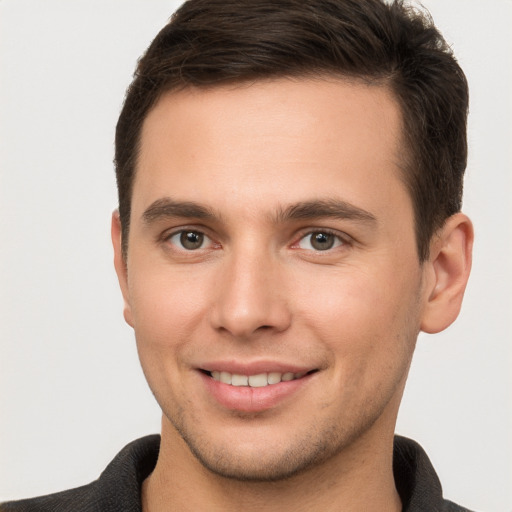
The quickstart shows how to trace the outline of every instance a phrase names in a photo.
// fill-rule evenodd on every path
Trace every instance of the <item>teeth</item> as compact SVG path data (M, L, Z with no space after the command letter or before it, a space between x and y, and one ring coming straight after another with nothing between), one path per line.
M267 374L267 378L268 384L276 384L280 382L281 382L281 380L282 374L277 372L271 372Z
M249 378L248 377L243 375L233 374L232 377L231 381L231 385L236 386L247 386Z
M230 373L226 372L220 372L219 381L228 384L232 384L232 376Z
M250 387L263 387L268 385L267 375L268 374L264 373L263 374L253 375L248 378L248 383Z
M306 372L298 373L287 372L283 373L275 372L263 373L249 376L229 373L224 371L211 371L211 376L214 380L237 387L264 387L268 385L277 384L281 382L288 382L303 377Z

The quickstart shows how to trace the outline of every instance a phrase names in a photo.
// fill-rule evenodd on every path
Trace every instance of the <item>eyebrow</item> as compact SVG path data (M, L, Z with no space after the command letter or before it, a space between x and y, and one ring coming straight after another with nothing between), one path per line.
M194 202L186 201L176 201L167 197L155 201L145 210L142 216L144 223L149 224L156 221L164 219L180 217L184 218L207 219L213 219L219 217L209 208Z
M323 200L316 200L300 202L279 210L276 217L276 222L283 222L291 220L310 220L322 218L332 218L344 220L353 220L371 224L375 224L377 220L373 214L361 208L344 201L337 199L327 199Z
M337 199L324 199L299 202L277 210L277 212L270 217L274 223L281 223L296 220L310 220L324 218L331 218L356 221L373 224L377 222L376 217L368 211L344 201ZM219 219L220 217L213 209L191 201L178 201L165 197L155 201L145 210L142 216L144 223L149 224L159 220L178 217L211 220Z

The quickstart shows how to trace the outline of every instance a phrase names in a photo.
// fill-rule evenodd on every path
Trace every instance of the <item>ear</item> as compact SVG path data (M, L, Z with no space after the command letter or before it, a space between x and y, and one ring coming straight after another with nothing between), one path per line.
M123 311L125 320L129 325L133 327L133 318L131 309L128 282L127 267L127 263L124 257L122 247L122 232L119 211L115 210L112 215L111 228L111 235L114 252L114 264L120 287L124 301L124 309Z
M472 257L472 249L474 236L472 223L467 216L461 213L457 213L448 219L441 230L434 236L431 243L429 260L423 264L429 266L426 270L428 274L426 281L427 285L427 300L423 313L421 325L421 330L428 333L437 333L447 328L457 317L460 311L464 293L471 269Z

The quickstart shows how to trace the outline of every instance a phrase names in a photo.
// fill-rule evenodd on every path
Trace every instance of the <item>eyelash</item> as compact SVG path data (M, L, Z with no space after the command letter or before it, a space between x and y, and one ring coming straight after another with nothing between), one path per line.
M323 250L314 248L305 250L311 251L317 253L326 253L330 252L335 249L340 247L349 245L350 243L348 235L343 234L337 231L325 228L317 228L315 229L311 229L306 232L301 233L297 241L293 243L292 248L295 249L301 249L300 244L309 237L311 241L311 237L314 235L327 235L334 238L333 245Z
M293 249L302 249L316 253L327 253L337 248L350 245L350 241L348 235L342 234L336 231L329 229L316 228L301 233L299 238L290 246ZM211 237L206 234L203 230L195 228L181 228L181 229L166 233L161 237L162 241L176 247L181 251L191 253L207 248L202 247L203 243L206 242L215 248L220 248L221 244L214 242ZM301 242L305 241L308 237L312 237L315 235L326 235L334 238L331 245L325 249L305 248L300 246ZM183 237L186 234L195 234L201 236L201 246L194 248L187 248L182 246L184 242ZM179 236L180 239L173 242L172 239ZM311 246L315 242L310 242ZM193 240L189 241L193 244Z
M204 239L201 241L208 241L212 244L220 247L220 244L214 242L203 230L195 228L183 228L175 231L165 233L162 237L163 242L168 243L173 246L178 248L178 250L192 253L199 250L203 249L203 247L199 247L195 249L188 249L181 244L183 246L179 247L179 241L173 242L172 241L173 238L179 236L180 238L187 234L193 234L198 235ZM183 242L183 240L180 241Z

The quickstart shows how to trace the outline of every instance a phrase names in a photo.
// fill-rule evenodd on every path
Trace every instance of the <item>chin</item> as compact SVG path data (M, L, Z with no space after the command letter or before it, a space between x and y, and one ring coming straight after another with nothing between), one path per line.
M277 482L287 480L322 465L351 445L353 441L361 435L361 429L343 429L338 426L323 428L314 427L295 434L291 439L289 435L283 440L266 438L264 435L254 436L245 442L239 441L235 435L228 439L216 440L211 437L179 428L175 427L193 455L201 465L215 475L232 480L247 482ZM365 424L362 430L369 428L372 424Z
M325 447L318 447L302 446L286 449L278 453L255 453L251 454L241 453L237 450L213 450L209 451L196 449L196 447L189 445L190 450L201 464L212 473L228 479L247 482L275 482L289 479L304 472L310 468L323 462L327 457Z

